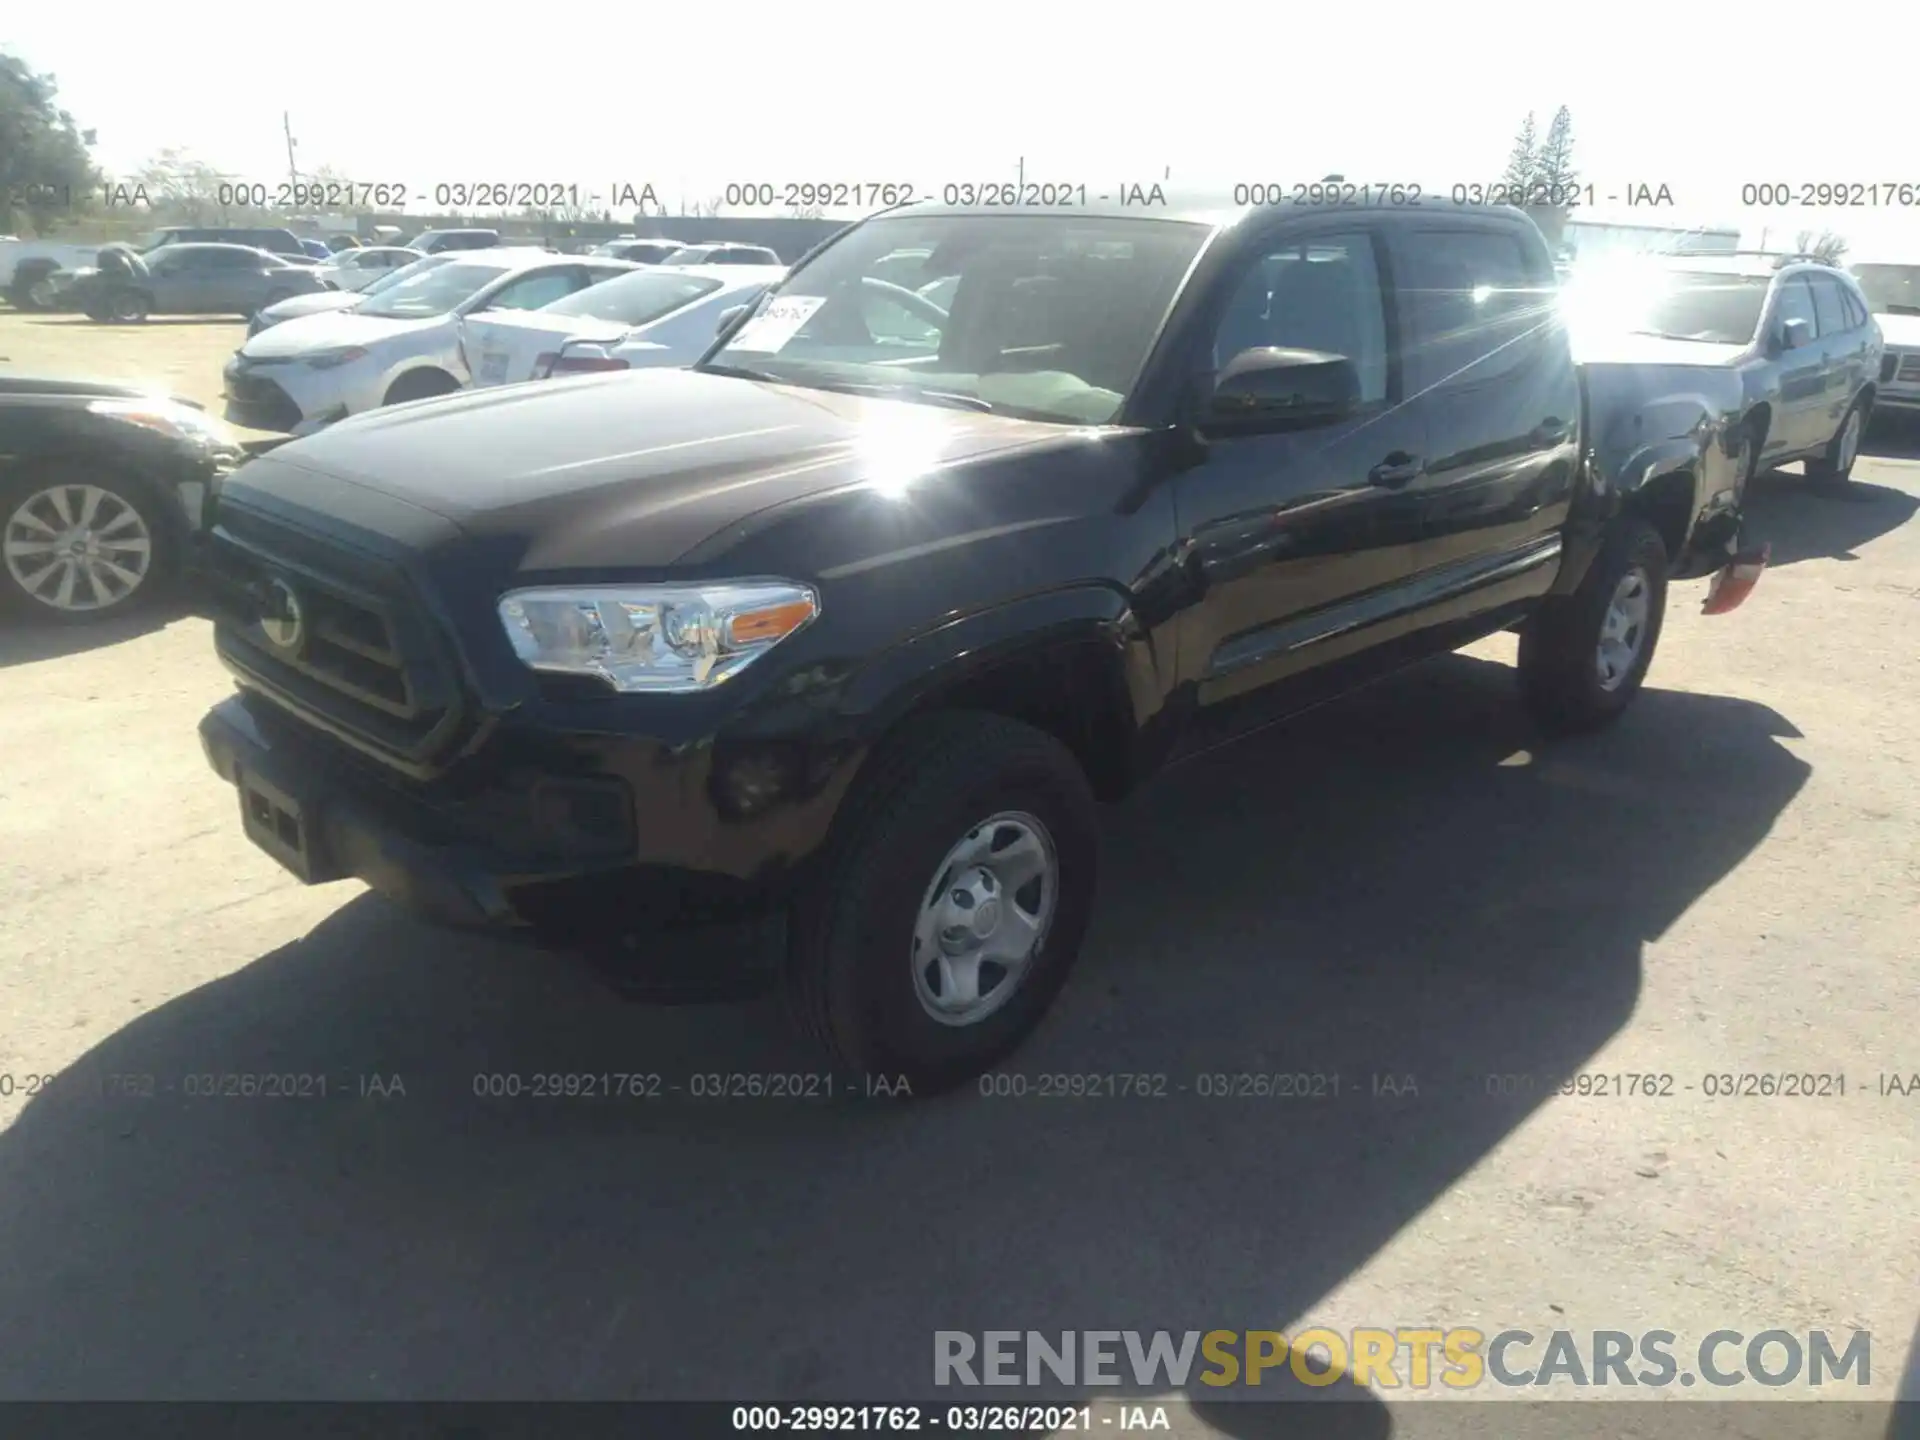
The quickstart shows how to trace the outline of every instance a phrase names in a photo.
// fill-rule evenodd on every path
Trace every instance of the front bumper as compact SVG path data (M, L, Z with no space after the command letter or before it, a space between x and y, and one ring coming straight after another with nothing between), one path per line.
M257 430L303 435L378 403L378 396L363 392L367 387L357 383L358 363L327 370L317 370L300 360L250 361L237 353L224 368L225 419L230 423Z
M1880 389L1874 397L1874 406L1877 411L1897 411L1903 413L1920 413L1920 388L1902 390L1888 386Z
M615 778L491 773L462 785L406 786L305 733L264 701L236 695L207 712L198 727L202 748L214 773L238 790L241 827L250 840L308 885L353 878L431 921L457 929L503 933L563 947L591 948L683 933L699 934L704 944L735 937L757 956L786 896L779 886L704 870L690 854L675 864L634 834L635 810L646 810L649 832L696 833L699 819L637 804L631 788Z

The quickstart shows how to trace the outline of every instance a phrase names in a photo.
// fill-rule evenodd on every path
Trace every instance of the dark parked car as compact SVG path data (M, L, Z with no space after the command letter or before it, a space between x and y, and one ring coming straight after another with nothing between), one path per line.
M1840 268L1803 257L1760 254L1674 256L1652 264L1575 276L1567 292L1580 356L1717 369L1738 376L1755 470L1803 460L1809 477L1823 487L1845 488L1880 386L1883 338L1856 279Z
M312 268L260 250L228 244L178 244L140 254L123 253L115 259L112 251L103 251L99 268L78 272L60 291L61 302L97 320L138 321L150 314L236 314L244 317L294 295L323 292L328 287Z
M218 244L243 246L289 257L302 257L310 254L307 244L288 229L272 227L172 227L156 231L144 238L138 248L144 254L168 246L184 244Z
M1173 206L1014 213L932 207L892 211L849 227L732 323L698 365L458 396L355 419L250 463L226 486L208 548L218 650L241 690L204 717L200 737L252 840L309 883L355 875L439 920L721 967L721 938L785 940L777 962L801 1011L841 1065L939 1088L997 1062L1038 1022L1079 951L1095 897L1097 800L1117 800L1156 770L1422 657L1518 627L1521 692L1550 731L1600 727L1626 709L1653 660L1671 579L1717 573L1707 608L1730 610L1758 579L1762 557L1739 553L1739 384L1730 377L1574 364L1543 236L1518 210L1293 206L1229 214ZM916 273L880 280L873 267L912 249L926 252ZM955 277L950 310L919 292Z
M226 426L191 404L122 384L0 376L0 599L9 611L57 622L91 621L129 612L159 596L188 559L210 500L224 475L244 457L242 445Z

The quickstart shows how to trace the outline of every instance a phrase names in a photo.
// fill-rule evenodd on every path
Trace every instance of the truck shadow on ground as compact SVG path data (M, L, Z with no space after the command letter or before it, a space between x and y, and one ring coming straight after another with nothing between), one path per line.
M1101 903L1083 962L1050 1020L989 1089L907 1106L859 1094L808 1103L693 1098L698 1075L815 1069L773 1005L655 1009L618 1004L579 965L430 931L373 898L356 898L303 938L126 1024L25 1105L0 1148L0 1396L135 1398L733 1398L1033 1401L1037 1392L932 1390L935 1330L1286 1328L1474 1167L1629 1019L1641 989L1643 949L1757 846L1809 775L1779 739L1798 733L1775 712L1745 701L1651 690L1612 732L1545 749L1521 717L1506 666L1456 655L1170 774L1109 818ZM660 1074L661 1099L476 1099L476 1075ZM190 1075L325 1075L326 1099L189 1098ZM1286 1431L1262 1390L1214 1393L1188 1380L1217 1432L1251 1437ZM1209 1098L1239 1075L1338 1076L1337 1099ZM1044 1076L1144 1076L1155 1097L1043 1098ZM1385 1435L1386 1406L1342 1407L1346 1434ZM1374 1075L1415 1080L1418 1096L1376 1094ZM1490 1096L1487 1075L1534 1077L1511 1097ZM1164 1393L1130 1384L1062 1399ZM113 1098L140 1080L153 1076L154 1098ZM1553 1196L1512 1197L1545 1215Z
M1858 548L1906 524L1920 507L1920 500L1905 491L1856 478L1844 493L1821 494L1801 475L1775 470L1758 477L1748 491L1742 539L1748 544L1769 543L1772 548L1770 565L1778 566L1816 559L1858 560Z

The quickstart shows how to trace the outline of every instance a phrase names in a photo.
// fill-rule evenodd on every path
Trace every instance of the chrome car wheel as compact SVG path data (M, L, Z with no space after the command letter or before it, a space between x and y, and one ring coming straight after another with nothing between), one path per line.
M911 954L915 993L926 1015L947 1026L971 1026L1000 1009L1023 984L1051 923L1059 894L1059 862L1054 842L1045 825L1030 812L1000 812L982 823L949 850L924 894L915 923Z
M26 596L59 612L76 613L101 610L124 603L147 579L153 564L153 535L142 513L114 492L91 484L57 484L29 495L8 517L4 532L4 559L10 577Z
M1644 642L1650 606L1650 586L1646 572L1636 566L1626 571L1616 586L1603 620L1595 658L1598 680L1603 691L1613 691L1623 683L1634 667Z
M42 309L52 308L57 292L50 276L34 281L28 286L27 293L32 304Z

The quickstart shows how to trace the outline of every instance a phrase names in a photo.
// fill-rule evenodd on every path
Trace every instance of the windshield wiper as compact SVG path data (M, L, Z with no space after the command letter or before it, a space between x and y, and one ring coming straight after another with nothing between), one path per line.
M825 390L887 398L918 400L985 413L994 413L996 406L982 398L958 392L925 389L903 383L884 383L831 379L800 382Z
M712 363L697 366L698 373L719 375L728 377L775 383L792 383L765 371L724 363Z

